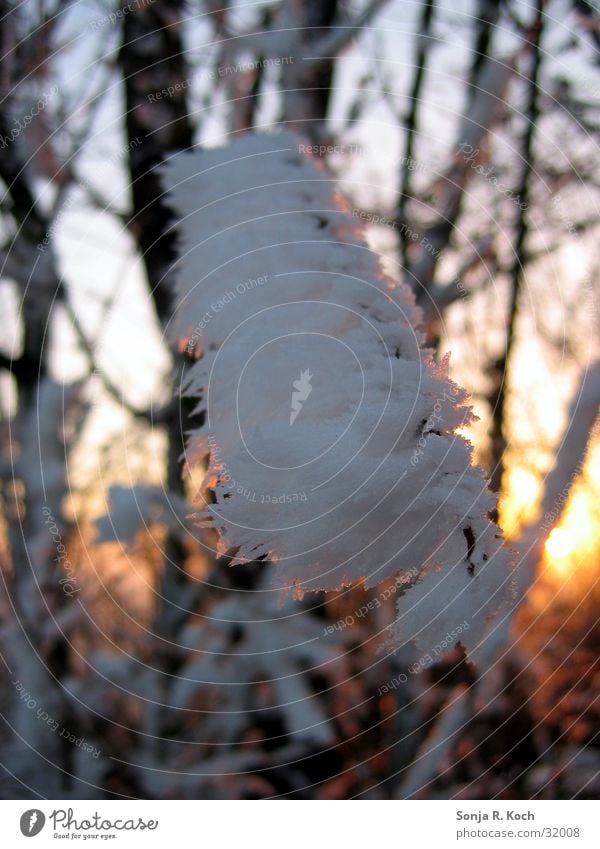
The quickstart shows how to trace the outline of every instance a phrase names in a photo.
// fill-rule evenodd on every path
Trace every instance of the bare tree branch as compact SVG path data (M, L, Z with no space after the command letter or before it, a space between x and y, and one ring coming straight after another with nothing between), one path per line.
M411 194L412 170L411 166L414 153L414 145L417 128L417 117L421 94L421 90L424 82L427 57L430 47L430 37L433 21L435 6L435 0L424 0L416 43L416 52L413 75L413 79L409 95L409 101L408 112L404 120L405 138L404 153L401 162L401 180L397 208L397 219L401 222L406 221L406 206ZM410 240L407 228L400 227L400 251L402 266L406 267L408 258L407 251Z
M106 373L98 368L93 344L88 340L77 315L68 299L64 303L64 307L68 315L80 345L87 357L91 371L98 376L109 395L121 406L134 417L156 424L162 423L165 419L166 412L160 409L155 412L147 409L140 409L131 404L124 396L122 391L115 385Z
M386 4L389 0L374 0L354 21L335 26L315 44L314 55L305 58L306 64L313 66L336 57L350 42L372 19Z
M453 164L439 183L445 194L442 210L436 221L425 233L426 244L415 261L409 264L408 277L413 286L418 285L417 296L419 301L433 286L435 271L441 251L447 246L461 209L466 188L473 171L467 156L462 151L473 152L479 149L485 136L489 133L500 114L500 108L503 104L509 82L514 72L516 56L509 60L503 61L490 57L483 66L478 80L471 83L478 90L468 112L464 116L459 126Z
M540 112L539 95L539 77L542 60L542 53L540 46L543 30L543 14L544 0L536 0L536 16L531 37L531 43L533 54L527 101L525 112L527 123L521 144L520 156L521 162L521 174L517 194L520 200L514 247L514 262L511 271L510 301L507 322L506 346L502 355L494 365L496 388L490 400L492 411L492 424L490 436L491 448L491 489L499 492L504 471L504 454L506 446L505 424L507 393L507 368L510 364L514 346L520 296L524 278L523 256L529 231L528 209L530 194L530 183L534 166L534 141Z

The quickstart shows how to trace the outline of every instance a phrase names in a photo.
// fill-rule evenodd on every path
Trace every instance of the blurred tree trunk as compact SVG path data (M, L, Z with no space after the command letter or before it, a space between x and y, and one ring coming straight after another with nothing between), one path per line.
M294 0L288 3L289 19L286 24L295 28L296 54L290 57L293 61L283 66L282 73L283 101L283 120L287 126L296 126L297 130L315 143L323 143L327 139L325 126L331 95L331 88L334 70L334 58L328 57L317 63L305 61L311 57L312 49L325 35L336 19L338 12L338 0Z
M157 314L163 326L167 323L171 314L171 296L165 279L175 255L173 233L168 231L171 215L160 200L162 192L155 169L169 151L191 148L193 139L186 92L190 76L183 50L180 16L185 3L180 0L155 0L155 3L134 5L131 11L123 17L123 37L119 55L119 63L123 76L125 95L125 123L133 205L132 229L140 250Z
M125 123L133 207L132 228L144 265L150 290L161 326L166 334L172 311L172 296L169 284L169 270L175 258L173 230L168 229L173 217L161 200L162 191L156 169L169 151L192 148L193 134L186 93L190 77L182 44L181 14L184 7L182 0L157 0L153 4L135 6L123 20L123 36L119 57L125 92ZM168 638L183 620L189 604L187 578L183 568L185 553L179 538L170 534L166 547L164 568L161 580L156 628L159 637ZM183 495L182 458L192 405L189 399L176 399L169 409L166 489ZM178 390L185 365L185 357L172 345L174 364L174 391Z
M480 54L480 50L489 49L494 20L484 21L474 37L472 75L466 82L465 105L457 131L453 155L446 171L433 188L440 199L436 205L441 210L407 258L407 281L415 291L417 301L424 311L425 325L433 326L433 338L437 340L437 323L440 309L461 296L455 285L448 301L448 285L440 286L436 280L436 273L442 253L447 249L463 208L464 199L474 172L467 155L461 151L466 150L479 158L480 150L489 134L502 115L508 85L513 75L516 56L510 61L501 61L491 54ZM419 225L412 223L408 235L419 232ZM398 219L398 227L402 228L406 221Z
M431 48L431 34L435 8L435 0L423 0L420 24L416 40L415 59L412 84L410 88L408 108L405 118L403 122L405 133L403 156L401 160L401 173L399 193L397 205L397 219L399 226L400 253L402 267L406 268L408 264L408 247L411 241L407 227L402 226L407 216L407 205L411 196L411 178L420 101L422 89L424 83L427 58Z
M543 32L543 14L544 0L537 0L535 17L530 36L532 54L526 106L524 112L526 124L520 147L520 180L515 193L519 200L513 255L513 264L510 275L509 305L506 326L506 342L503 353L493 365L492 374L494 385L489 401L492 411L492 423L490 435L490 457L489 464L491 471L490 485L493 491L500 492L506 464L505 454L507 445L506 430L509 371L515 346L521 293L524 281L527 262L525 255L529 230L529 215L528 210L531 198L530 184L535 168L534 161L535 157L534 144L540 112L539 95L539 75L543 57L540 45Z

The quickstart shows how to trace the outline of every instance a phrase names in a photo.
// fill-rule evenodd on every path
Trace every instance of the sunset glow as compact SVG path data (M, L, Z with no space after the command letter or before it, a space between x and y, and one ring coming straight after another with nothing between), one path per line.
M563 560L577 548L578 541L576 536L571 534L565 529L559 527L552 530L545 544L545 551L549 558L553 561Z
M555 527L549 533L544 546L544 559L550 578L562 581L572 575L590 575L597 567L600 557L600 441L596 440L589 450L582 474L574 483L563 513ZM518 538L524 525L535 523L539 518L540 503L544 489L543 475L532 470L514 466L507 471L506 493L500 500L500 523L507 538L513 540Z

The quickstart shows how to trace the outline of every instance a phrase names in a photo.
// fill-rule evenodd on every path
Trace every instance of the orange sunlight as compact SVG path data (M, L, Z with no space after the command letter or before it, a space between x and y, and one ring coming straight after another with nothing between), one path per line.
M589 449L582 473L573 486L561 517L546 539L544 550L545 571L550 580L561 582L576 575L580 578L592 576L598 569L600 562L600 439L596 439ZM507 490L500 504L500 523L509 539L517 539L523 526L536 521L539 516L540 501L543 494L543 475L533 470L515 466L507 472Z

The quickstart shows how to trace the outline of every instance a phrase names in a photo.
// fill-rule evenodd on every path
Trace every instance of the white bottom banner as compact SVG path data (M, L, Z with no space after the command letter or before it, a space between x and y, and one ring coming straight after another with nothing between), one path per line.
M576 849L598 849L600 845L600 803L595 801L471 801L467 803L450 801L278 801L268 802L246 801L14 801L0 801L0 823L3 847L64 845L68 842L107 844L123 847L166 846L166 840L176 840L178 847L209 845L211 849L229 849L238 843L249 849L302 849L342 845L346 849L372 849L376 841L400 848L412 840L419 846L511 847L564 846Z

